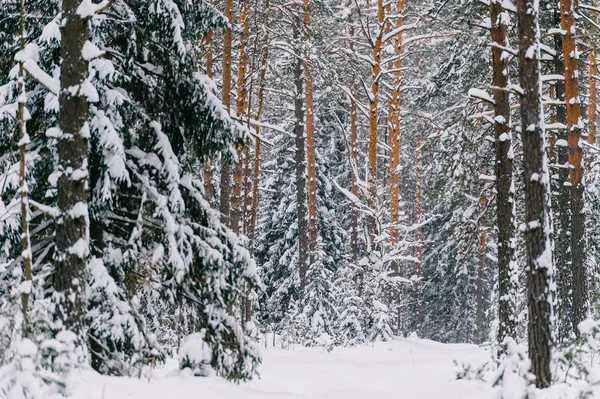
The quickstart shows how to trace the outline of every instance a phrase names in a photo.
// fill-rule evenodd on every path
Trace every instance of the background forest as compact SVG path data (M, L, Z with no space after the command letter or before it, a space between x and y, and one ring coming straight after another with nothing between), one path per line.
M350 346L412 335L443 342L492 343L500 354L507 351L508 341L531 342L533 300L537 300L545 342L568 345L580 335L579 323L598 314L600 205L597 133L597 0L496 0L482 1L460 0L214 0L0 0L0 394L25 389L31 396L46 389L68 394L67 373L85 363L108 375L137 375L187 348L195 348L181 362L202 374L209 365L219 375L235 381L253 378L260 363L259 348L266 340L280 346ZM537 109L527 95L536 92L542 112L535 123L528 122ZM521 19L525 9L535 10L536 23ZM548 190L529 194L532 180ZM539 388L547 383L532 365ZM530 166L544 158L544 170ZM543 141L532 141L521 126Z

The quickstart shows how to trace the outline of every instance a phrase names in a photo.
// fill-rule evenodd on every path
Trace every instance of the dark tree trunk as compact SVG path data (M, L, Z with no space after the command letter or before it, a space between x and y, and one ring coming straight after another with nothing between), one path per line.
M518 272L514 255L515 235L515 196L513 184L513 173L512 136L510 130L510 93L506 90L509 85L508 63L509 59L501 48L508 48L507 37L507 25L500 17L504 12L500 0L490 0L491 32L492 40L498 47L493 47L492 51L493 61L493 79L495 107L495 123L494 127L496 163L495 167L497 196L496 211L498 227L498 252L499 310L498 342L502 345L506 337L516 338L516 308L517 282L512 278Z
M558 306L557 310L559 339L568 339L572 330L572 306L571 291L572 283L571 260L571 221L570 196L568 160L568 153L566 143L567 137L566 130L562 128L557 131L556 157L558 170L555 185L557 194L554 203L556 248L555 252L556 260ZM561 35L554 35L554 48L556 52L554 59L554 73L561 75L565 74L562 54L563 46ZM565 102L565 86L563 80L557 80L555 84L555 94L558 101ZM566 126L566 105L556 105L556 122ZM555 25L560 25L560 16L557 3L555 9Z
M535 375L537 388L545 388L551 383L550 360L550 348L552 343L550 281L553 264L549 212L549 175L545 149L545 136L541 95L540 52L538 20L539 14L535 0L518 0L517 5L519 48L519 57L520 85L523 91L521 98L521 108L525 194L525 238L527 259L529 357L531 361L531 372Z
M584 233L585 221L583 192L584 188L582 180L583 174L581 139L581 102L579 94L579 83L578 79L574 13L572 0L560 0L561 29L566 32L563 41L564 73L566 93L567 136L568 146L569 175L571 196L571 249L572 261L571 265L572 273L572 317L573 331L578 334L578 324L587 318L587 286L585 264L586 255Z
M61 136L58 143L60 177L57 182L59 215L56 219L55 246L56 244L54 287L59 296L56 313L57 320L62 321L63 329L73 331L80 340L79 344L83 346L83 326L86 309L85 287L86 279L86 261L89 250L87 197L86 188L88 177L88 147L89 129L87 125L88 111L88 100L81 88L88 75L88 63L82 56L83 47L90 34L88 21L76 13L81 0L63 0L62 5L63 21L61 51L62 58L61 71L61 91L59 99Z
M308 271L309 259L308 224L306 182L307 165L306 158L304 130L304 108L303 87L304 83L303 74L303 58L299 55L296 60L294 71L294 78L296 93L294 102L295 108L295 123L294 130L296 146L296 175L297 197L298 234L299 246L299 272L302 292L306 284L306 276ZM294 41L297 43L300 38L300 27L303 22L298 18L296 18L293 29Z

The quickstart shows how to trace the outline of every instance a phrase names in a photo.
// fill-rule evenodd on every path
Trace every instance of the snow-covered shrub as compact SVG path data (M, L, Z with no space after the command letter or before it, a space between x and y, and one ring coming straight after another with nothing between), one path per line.
M184 338L179 351L179 366L181 370L188 369L196 376L206 376L210 375L210 366L212 359L212 350L206 342L205 339L205 332L191 334Z

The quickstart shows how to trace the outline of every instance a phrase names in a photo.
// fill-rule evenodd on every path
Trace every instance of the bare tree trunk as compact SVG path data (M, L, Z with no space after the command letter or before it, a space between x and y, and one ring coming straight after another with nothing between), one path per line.
M351 166L351 191L355 198L359 198L358 175L358 122L357 107L355 101L351 97L350 102L350 120L351 128L350 159L353 164ZM358 261L358 236L359 214L356 204L353 204L352 211L350 244L353 263ZM349 20L349 50L354 53L354 43L355 33L354 20ZM355 77L353 74L350 84L353 96L356 92Z
M62 0L62 15L63 19L61 49L61 90L59 98L59 112L61 135L58 142L59 167L60 176L57 183L58 199L58 213L55 226L55 262L54 287L58 296L57 312L56 316L62 323L64 329L74 332L81 341L77 344L83 346L85 341L83 324L86 312L86 262L89 251L89 233L87 199L89 126L87 121L88 117L88 98L82 88L88 77L88 63L82 55L83 48L90 35L89 22L77 12L81 0Z
M403 35L401 31L396 36L394 46L394 60L392 68L394 71L394 75L389 117L390 123L390 185L390 222L391 226L390 233L390 243L393 248L399 239L397 225L399 221L400 207L400 186L401 146L401 127L400 120L402 71ZM402 14L404 10L404 0L398 0L396 6L396 28L399 29L403 27L403 21ZM394 271L398 273L398 263L394 261Z
M373 44L373 55L371 75L371 92L369 104L369 131L368 154L368 168L369 174L368 178L369 186L369 205L374 213L376 211L377 195L377 146L379 113L379 93L381 66L381 61L382 41L384 30L385 13L383 0L377 0L377 20L378 30L376 38ZM377 233L377 223L374 215L370 221L370 236L372 243Z
M248 70L248 56L247 47L249 38L250 22L250 0L244 0L239 20L242 27L242 33L240 39L239 57L237 79L236 102L236 111L237 117L243 118L248 115L248 88L246 78ZM239 146L237 150L240 158L238 163L234 167L233 185L231 203L231 227L235 233L239 233L244 213L242 195L244 175L243 171L245 160L248 155L246 148Z
M226 29L224 35L222 93L222 102L229 113L231 109L231 98L230 94L231 88L231 65L232 43L232 33L230 29ZM219 209L222 214L223 222L230 226L230 207L231 185L231 172L229 163L223 160L221 167L220 190L220 204ZM233 0L225 0L224 11L224 15L230 23L233 23L232 14Z
M563 39L564 71L566 95L567 129L569 165L569 178L571 185L571 236L572 274L573 278L572 291L572 320L574 333L579 335L578 324L587 318L587 300L588 296L585 265L586 253L584 234L585 223L584 204L583 194L584 190L582 179L583 175L582 162L582 149L580 144L582 123L581 118L581 103L579 95L579 87L577 65L577 51L575 39L576 34L574 21L573 0L560 0L561 28L566 33Z
M512 134L510 128L510 103L508 63L509 58L502 48L508 48L506 20L501 16L505 13L500 0L491 0L489 5L491 21L491 31L492 41L495 45L492 49L493 77L495 122L494 129L495 136L496 184L497 195L496 214L498 226L498 262L499 300L498 308L499 316L499 323L497 341L502 345L506 337L516 338L516 310L517 282L514 277L518 273L515 255L515 198L513 176Z
M569 177L569 164L567 146L567 129L561 128L556 131L556 139L554 143L556 155L556 161L558 168L557 179L555 183L555 190L557 194L554 201L554 212L556 244L555 248L557 284L557 297L558 339L568 339L572 330L572 304L571 289L572 285L571 252L571 210L570 205L571 199ZM563 41L561 35L554 35L554 49L556 53L554 60L554 73L564 75L563 50ZM555 119L558 124L565 126L567 122L566 111L566 106L562 104L555 107ZM565 103L565 85L563 80L557 80L554 85L555 91L555 98L559 101ZM554 24L560 24L560 15L557 4L555 4L554 13Z
M550 281L553 265L549 204L549 174L545 150L546 143L541 96L540 51L538 19L539 13L537 0L517 0L520 85L523 91L520 108L522 123L525 193L525 237L527 256L529 357L531 361L531 371L536 377L536 387L545 388L551 383L550 360L550 350L552 343Z
M294 129L296 149L296 172L297 204L299 255L298 264L301 289L303 295L306 284L306 280L309 264L308 220L307 213L306 174L306 159L304 129L304 90L303 67L304 61L301 57L297 57L294 72L294 79L296 91L294 103L295 107L295 124ZM300 37L300 27L301 22L299 18L295 18L293 29L294 42L297 43Z
M315 134L314 95L309 41L310 35L310 0L304 0L304 19L305 45L307 48L304 55L305 59L304 68L305 82L306 122L307 172L308 176L308 214L310 263L314 262L317 249L318 233L317 181L316 172Z

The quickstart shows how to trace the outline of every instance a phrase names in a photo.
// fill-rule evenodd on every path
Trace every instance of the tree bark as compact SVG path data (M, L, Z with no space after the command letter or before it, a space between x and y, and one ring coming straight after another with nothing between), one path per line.
M305 59L304 68L305 82L306 137L307 159L308 191L308 209L309 239L310 263L314 262L317 249L318 231L317 181L316 168L315 129L315 119L314 96L310 48L310 21L311 17L310 4L310 0L304 0L304 30L305 34L304 38L306 47L304 55Z
M400 209L400 185L401 145L401 122L400 118L401 102L402 65L403 41L403 33L399 32L396 36L394 46L394 60L392 68L394 71L392 94L390 104L390 148L390 222L391 226L390 233L390 243L392 247L397 243L399 236L397 225L399 221ZM399 29L403 27L403 21L402 14L404 10L404 0L398 0L396 4L396 28ZM394 271L398 273L398 262L394 262Z
M306 285L306 277L309 265L309 250L308 229L306 179L306 158L304 128L304 90L303 67L304 61L302 57L297 57L294 69L294 79L296 92L294 101L295 117L295 124L294 129L296 149L296 177L297 199L298 235L299 249L298 266L302 296ZM299 18L295 18L293 29L294 42L297 43L300 37L300 26L301 22Z
M569 177L569 165L567 145L567 130L561 127L555 134L558 139L554 142L556 163L558 168L555 185L555 190L558 194L554 196L554 212L556 245L555 249L557 282L557 299L558 339L568 339L572 330L572 306L571 289L572 285L571 252L571 212L570 205L571 199ZM554 87L556 100L564 104L555 107L555 118L557 123L566 126L567 122L565 100L565 85L563 80L556 80ZM554 60L554 74L564 75L563 48L563 40L561 35L554 35L554 49L556 53ZM555 4L554 15L555 26L560 24L560 14L557 3Z
M244 0L242 4L242 8L239 21L242 27L242 33L240 38L239 57L237 76L236 105L236 117L243 118L248 115L248 88L246 78L248 70L248 61L249 59L247 49L249 37L250 23L250 0ZM231 203L231 227L235 233L240 233L241 226L243 217L245 213L242 205L244 201L242 198L244 175L244 165L248 156L246 148L239 146L237 149L240 158L234 169L233 185Z
M57 183L58 196L57 200L58 210L55 227L55 262L54 287L58 297L55 318L62 323L62 328L76 334L79 340L78 345L83 346L85 341L84 332L84 322L86 311L86 262L89 251L89 230L86 186L88 179L88 141L89 137L88 114L88 98L82 88L88 77L88 63L82 55L83 48L90 35L89 22L77 13L81 0L63 0L62 5L63 22L61 48L61 90L59 98L59 114L61 135L58 141L59 168L60 176Z
M231 109L231 99L230 95L231 87L231 65L232 43L232 34L231 29L226 29L224 35L222 94L222 102L229 113ZM230 226L230 208L231 186L231 175L230 164L223 159L221 168L220 187L220 203L219 208L224 223ZM225 0L224 11L224 15L231 25L233 21L232 16L233 0Z
M594 146L596 142L597 124L597 82L596 77L598 76L597 53L597 48L595 40L590 40L589 69L589 96L588 119L589 132L588 133L588 143ZM593 37L598 31L596 25L599 21L599 13L592 9L593 17L595 23L590 26L590 35ZM594 0L593 6L596 10L598 8L598 1Z
M583 192L584 188L582 180L583 174L581 139L581 103L579 95L579 87L577 65L578 52L575 41L576 29L575 31L573 4L572 0L560 0L561 28L565 33L563 40L564 70L566 93L567 132L568 142L569 175L571 194L571 236L572 274L573 278L572 289L572 320L574 333L579 335L578 324L587 318L587 297L588 297L585 265L586 253L584 234L585 221Z
M546 142L544 128L540 66L540 37L538 23L539 13L537 0L518 0L517 5L519 47L519 74L522 91L520 108L522 123L523 157L525 189L525 239L527 256L528 320L529 355L531 362L531 371L535 376L536 387L545 388L551 383L550 360L550 350L552 343L550 281L553 265L549 211L549 174L545 150Z
M368 154L368 170L369 174L368 178L369 186L369 205L373 213L376 212L377 194L377 144L378 132L379 110L379 93L381 66L381 61L382 41L384 30L385 12L383 0L377 0L377 19L378 31L373 48L371 78L371 92L369 104L369 131ZM370 219L370 239L372 244L377 234L377 222L374 214Z
M495 167L497 196L496 209L496 215L498 227L498 260L499 302L498 306L499 322L497 339L501 347L506 337L516 338L516 311L517 281L515 277L518 273L515 255L515 198L513 178L513 161L512 138L510 127L510 94L508 90L509 84L509 56L502 48L508 48L507 33L507 22L501 0L491 0L489 6L491 22L491 33L492 41L495 45L492 49L492 58L493 74L495 125L494 123L495 145Z

